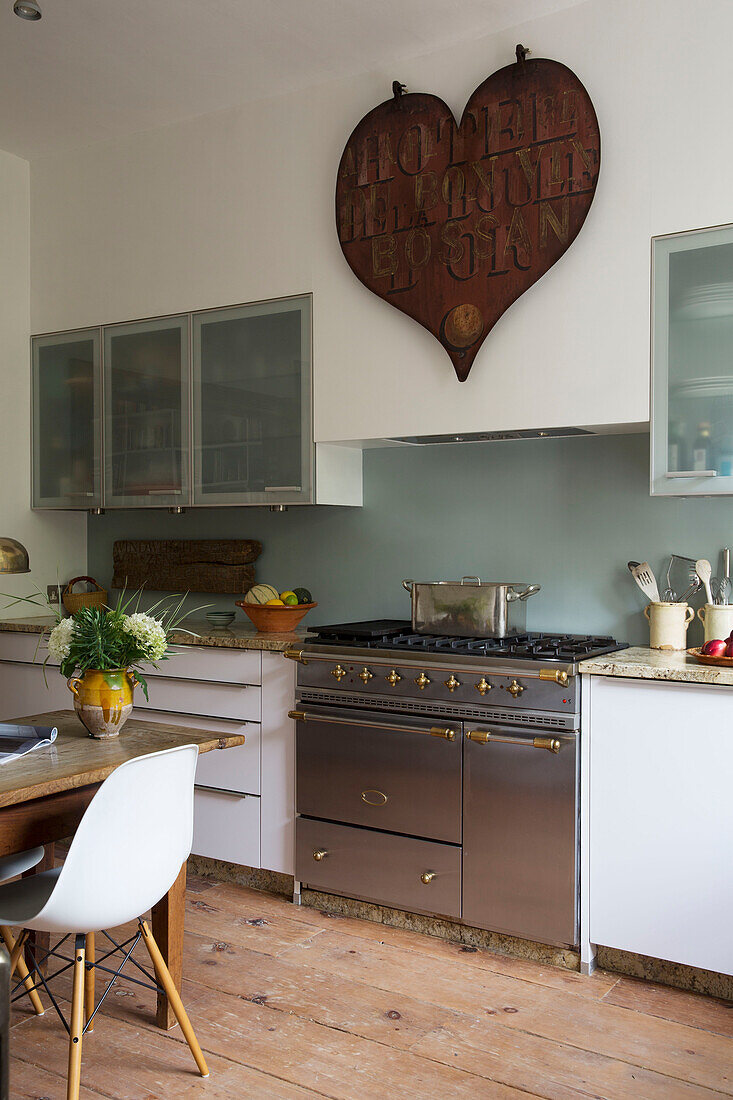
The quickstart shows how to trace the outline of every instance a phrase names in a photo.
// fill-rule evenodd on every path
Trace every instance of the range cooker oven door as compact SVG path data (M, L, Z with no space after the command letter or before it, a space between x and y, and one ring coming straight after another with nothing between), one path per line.
M464 744L464 800L463 918L468 924L532 940L559 945L577 945L577 826L578 756L576 735L520 728L504 729L467 723Z
M445 718L432 721L417 716L342 708L321 708L306 704L293 713L296 718L296 806L299 815L457 844L461 842L462 762L460 721L451 724Z

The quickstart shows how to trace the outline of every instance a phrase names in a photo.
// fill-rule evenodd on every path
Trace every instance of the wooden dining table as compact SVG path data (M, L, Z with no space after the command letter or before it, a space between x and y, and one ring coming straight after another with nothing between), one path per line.
M118 737L101 740L91 738L73 711L56 711L5 720L24 725L56 727L58 735L53 745L34 750L20 759L0 764L0 857L41 845L45 846L45 858L36 871L54 866L54 842L71 837L101 783L122 763L149 753L188 744L197 744L200 753L244 745L245 737L240 734L224 735L181 726L159 724L141 719L129 719ZM186 868L184 864L178 877L167 893L152 909L152 930L177 988L181 987L185 904ZM171 1029L176 1021L165 993L158 992L156 1020L160 1028ZM39 932L38 947L44 946Z

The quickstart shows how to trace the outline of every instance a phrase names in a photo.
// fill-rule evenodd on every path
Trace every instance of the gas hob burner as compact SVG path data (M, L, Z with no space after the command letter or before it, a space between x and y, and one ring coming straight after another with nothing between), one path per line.
M361 622L313 627L305 641L348 649L349 647L471 656L493 658L517 658L540 661L575 661L627 648L627 644L608 636L531 632L506 638L473 638L415 633L409 621L393 620L374 620Z

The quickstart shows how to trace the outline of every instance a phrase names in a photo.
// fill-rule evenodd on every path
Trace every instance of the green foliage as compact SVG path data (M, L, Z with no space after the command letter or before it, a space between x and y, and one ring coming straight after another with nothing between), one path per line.
M135 639L122 629L123 614L118 609L110 610L95 608L82 608L73 615L74 629L70 644L70 652L60 665L62 675L68 678L77 670L82 674L88 669L110 670L130 667L145 658Z

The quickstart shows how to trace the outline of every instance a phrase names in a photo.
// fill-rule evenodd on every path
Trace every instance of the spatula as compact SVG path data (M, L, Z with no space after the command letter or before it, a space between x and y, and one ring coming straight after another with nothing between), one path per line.
M698 559L695 564L697 574L702 582L705 590L707 604L713 604L710 582L712 572L710 562L706 559Z
M658 586L653 572L647 561L640 564L629 562L628 567L638 586L651 602L660 602Z

